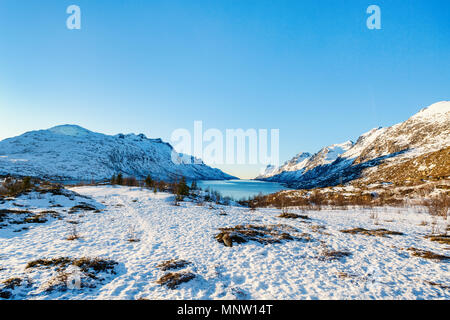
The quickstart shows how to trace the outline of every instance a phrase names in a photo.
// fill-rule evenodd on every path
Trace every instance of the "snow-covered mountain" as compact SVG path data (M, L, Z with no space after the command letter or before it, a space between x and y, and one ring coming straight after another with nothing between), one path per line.
M163 179L168 180L183 176L189 179L228 179L235 178L217 169L212 168L199 161L194 162L194 158L176 153L171 145L159 139L148 139L142 134L120 134L112 136L94 132L75 125L63 125L44 130L27 132L19 136L0 141L0 175L12 174L13 175L30 176L60 180L92 180L108 179L114 174L121 173L138 177L144 177L149 174L156 179ZM176 159L174 163L172 156Z
M295 181L307 172L321 166L329 164L333 162L342 154L348 150L353 146L353 142L349 141L343 142L345 143L331 145L323 148L315 154L311 154L307 152L302 152L298 154L293 158L278 168L269 166L263 174L257 177L257 179L270 181L285 182Z
M261 175L256 179L286 183L293 187L300 188L310 188L334 185L356 179L377 180L393 180L401 176L401 179L423 179L429 177L438 178L450 176L450 153L446 151L450 146L450 101L441 101L421 110L406 121L386 128L375 128L360 136L354 144L349 141L343 144L330 146L323 149L309 158L305 158L300 162L296 161L298 155L278 169Z

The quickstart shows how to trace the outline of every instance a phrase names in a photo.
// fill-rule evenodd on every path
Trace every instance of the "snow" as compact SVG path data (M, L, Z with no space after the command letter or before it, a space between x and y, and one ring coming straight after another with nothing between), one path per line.
M93 132L76 125L60 125L49 129L49 131L55 133L63 135L72 136L86 136L93 133Z
M441 101L424 108L410 119L417 119L431 121L441 122L450 121L450 101Z
M99 187L79 187L70 189L93 200L75 196L71 200L63 196L37 195L23 196L13 202L33 210L45 210L52 202L63 206L54 209L63 213L63 219L30 226L29 231L13 232L16 226L0 229L0 282L12 277L29 277L33 280L29 287L22 287L14 291L15 299L284 299L450 299L450 291L429 283L450 284L449 263L413 257L406 249L412 247L449 255L445 245L424 239L431 226L423 226L423 221L430 223L432 219L419 208L390 208L310 211L301 213L309 216L311 220L292 220L279 218L280 211L276 209L259 209L253 212L243 207L214 205L212 210L208 205L198 206L191 202L182 202L179 207L172 204L173 195L136 188L103 186ZM53 276L47 271L25 271L25 266L30 260L62 256L74 257L100 257L117 261L116 274L108 275L94 288L70 289L66 291L45 292L41 287ZM291 241L278 244L264 245L252 242L225 247L214 239L219 227L230 227L240 224L267 225L281 223L297 228L299 235L306 233L312 237L312 242ZM182 259L192 262L184 270L194 273L196 278L171 290L154 282L165 274L155 266L168 259ZM382 228L405 233L405 235L385 237L345 234L339 230L360 227L368 229ZM63 212L82 200L101 208L101 212L83 212L72 214ZM351 256L335 261L324 261L318 258L324 249L350 252ZM68 219L77 220L81 239L73 241L64 240L69 228ZM140 242L127 242L130 229L134 232ZM15 207L10 200L0 205L0 209ZM446 221L440 221L444 229Z

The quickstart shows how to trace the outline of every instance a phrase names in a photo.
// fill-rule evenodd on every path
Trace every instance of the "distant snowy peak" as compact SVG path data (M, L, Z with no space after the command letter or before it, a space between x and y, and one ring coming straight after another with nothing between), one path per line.
M47 130L53 133L63 135L77 137L86 136L90 134L93 134L93 132L81 127L77 125L71 125L67 124L65 125L61 125L53 127Z
M353 142L347 141L339 144L334 144L321 149L321 150L313 155L313 154L306 152L301 152L278 168L271 167L266 168L266 171L261 175L256 178L259 179L269 179L273 177L277 177L279 175L283 175L284 179L290 179L298 176L298 175L320 166L328 164L336 160L338 156L345 152L353 146Z
M336 160L339 156L349 150L353 145L353 141L348 141L338 144L334 144L326 147L322 149L317 153L313 156L308 167L310 169L311 169L319 165L323 165L331 163Z
M266 177L273 175L278 169L278 167L274 165L269 164L261 173L259 176L260 177Z
M221 180L235 178L217 169L210 167L190 156L176 153L171 145L159 139L149 139L143 134L118 134L114 136L93 132L76 125L62 125L45 130L27 132L20 136L7 139L0 141L0 175L11 175L32 176L60 180L75 180L108 179L114 174L120 173L140 177L150 175L157 179L171 180L184 176L189 179L207 180L212 179Z
M431 105L421 110L416 114L409 119L411 120L432 121L436 121L440 122L449 121L450 119L450 101L442 101Z

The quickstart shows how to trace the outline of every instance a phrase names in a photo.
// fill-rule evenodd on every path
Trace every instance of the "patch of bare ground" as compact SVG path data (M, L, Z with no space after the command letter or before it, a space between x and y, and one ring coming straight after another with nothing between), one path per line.
M0 289L0 298L3 299L10 299L12 295L13 294L9 291Z
M3 287L6 289L10 289L14 290L16 287L21 285L24 279L16 277L15 278L11 278L6 280L2 282Z
M0 228L5 227L9 225L34 224L39 224L46 223L49 218L55 218L60 219L60 214L55 211L44 211L35 213L28 210L4 209L0 209Z
M448 235L428 235L430 236L425 236L425 238L431 241L438 242L438 243L450 245L450 236Z
M411 247L406 250L410 251L413 256L422 258L427 259L435 260L440 261L446 261L450 259L450 257L448 256L437 254L430 251L425 250L421 249L413 248L415 247Z
M58 271L66 268L67 266L72 265L80 268L82 271L87 272L91 270L98 272L112 271L118 263L112 260L107 260L99 258L90 258L84 257L76 259L72 258L64 257L58 257L60 258L46 259L40 259L29 262L28 263L25 268L26 269L43 267L46 268L56 267Z
M296 219L300 218L305 220L309 220L311 218L307 217L309 216L296 214L292 213L284 212L282 214L277 217L281 218L292 219Z
M174 270L183 268L191 264L192 263L184 260L171 259L171 260L166 261L159 264L156 267L162 270L163 271Z
M429 281L425 280L424 282L432 286L435 286L440 288L444 290L449 290L450 288L450 286L443 285L443 284L431 281Z
M156 283L160 284L161 286L165 286L170 289L175 289L182 283L188 282L189 281L195 278L195 274L194 274L190 272L181 272L173 273L175 272L171 272L166 274L156 281Z
M339 271L335 273L337 274L336 275L341 279L352 279L356 277L356 275L345 272Z
M239 244L251 241L255 241L265 245L275 243L280 243L284 241L301 240L303 239L291 235L289 232L294 233L298 230L288 225L278 224L276 225L264 225L260 226L256 225L238 225L234 227L222 228L218 228L221 232L215 236L215 237L219 243L223 243L225 246L232 247L234 242L235 243Z
M346 251L342 251L330 250L326 249L322 251L319 257L319 260L324 261L332 261L341 260L352 255L350 252Z
M97 283L103 281L104 279L100 277L100 274L115 274L115 268L118 263L112 260L107 260L99 258L89 258L85 257L79 258L58 257L60 258L46 259L40 259L29 262L25 268L26 270L33 271L35 270L50 269L57 273L45 283L40 288L45 291L50 292L57 290L60 291L66 291L70 285L77 289L82 288L92 288L96 287Z
M81 211L96 211L100 212L97 208L87 203L84 202L80 204L72 207L69 211L68 213L72 214Z
M362 228L352 228L354 229L342 230L341 231L342 233L355 234L360 234L364 235L373 236L386 237L390 235L403 235L403 233L389 230L381 228L382 229L376 229L370 230Z
M16 288L24 285L25 283L24 279L18 277L14 277L3 281L0 284L0 298L5 299L9 299L13 296L13 292ZM28 280L28 286L30 283L29 278Z

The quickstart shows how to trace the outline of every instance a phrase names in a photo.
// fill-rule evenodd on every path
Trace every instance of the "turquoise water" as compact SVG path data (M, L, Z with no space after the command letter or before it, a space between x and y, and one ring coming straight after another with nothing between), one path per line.
M209 187L211 191L218 191L222 196L226 197L230 197L236 200L247 199L248 197L252 197L261 193L264 195L274 193L279 191L289 189L278 183L250 180L203 180L198 182L198 186L204 190Z

